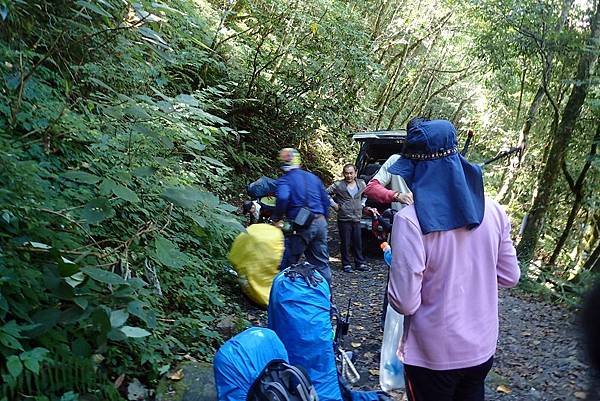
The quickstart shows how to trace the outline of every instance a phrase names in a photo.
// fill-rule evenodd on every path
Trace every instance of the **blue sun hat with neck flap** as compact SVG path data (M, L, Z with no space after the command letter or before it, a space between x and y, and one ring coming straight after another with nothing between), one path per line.
M389 169L390 174L401 175L413 193L416 212L423 234L439 231L446 231L462 227L469 229L476 228L483 220L485 205L482 169L478 166L470 163L458 152L455 126L448 120L420 120L413 124L409 124L405 145L400 158Z

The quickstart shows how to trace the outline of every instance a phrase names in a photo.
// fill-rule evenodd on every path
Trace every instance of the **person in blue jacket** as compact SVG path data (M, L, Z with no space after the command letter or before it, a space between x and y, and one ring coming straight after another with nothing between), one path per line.
M294 221L300 213L306 213L307 208L310 212L310 222L304 226L293 224L292 231L286 238L285 251L280 267L283 269L298 262L303 253L307 262L315 266L324 278L331 284L331 273L329 265L329 255L327 242L328 234L327 218L330 201L323 184L317 176L301 168L301 160L299 152L293 148L284 148L279 153L279 158L284 175L277 180L276 203L272 218L276 225L282 227L284 214L288 221Z

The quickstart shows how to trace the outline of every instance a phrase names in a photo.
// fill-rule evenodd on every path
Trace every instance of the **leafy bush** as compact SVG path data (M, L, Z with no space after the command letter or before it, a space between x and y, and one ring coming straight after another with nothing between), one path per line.
M0 75L5 85L0 94L0 260L0 349L3 386L0 395L12 399L15 394L46 395L55 400L72 390L102 399L111 396L103 386L119 375L143 376L150 382L169 369L169 362L187 353L208 357L220 338L214 330L213 318L226 307L221 286L227 271L226 253L230 242L242 226L232 214L235 208L220 200L230 182L231 169L224 164L223 143L236 134L221 117L230 107L226 85L206 86L203 74L187 75L185 65L193 61L195 67L214 67L205 50L175 49L182 43L164 41L169 29L192 29L188 36L202 37L204 25L165 5L149 2L133 5L114 0L93 2L14 1L8 4L8 23L2 31ZM172 23L164 34L156 32L170 18ZM57 374L48 379L39 372L54 372L56 366ZM152 14L143 7L154 7Z

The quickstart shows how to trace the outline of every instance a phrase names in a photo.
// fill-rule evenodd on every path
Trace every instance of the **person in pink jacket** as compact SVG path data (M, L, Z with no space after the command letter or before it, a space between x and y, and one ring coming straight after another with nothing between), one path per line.
M398 355L405 365L406 387L409 401L484 401L484 380L492 366L499 330L498 307L498 287L514 287L520 278L515 249L511 240L509 219L498 203L484 196L482 171L479 166L471 164L458 153L455 127L447 120L424 120L409 129L406 144L400 158L389 169L392 174L401 175L414 195L414 204L403 208L394 219L391 242L393 254L388 291L390 304L398 312L405 315L404 332L398 348Z

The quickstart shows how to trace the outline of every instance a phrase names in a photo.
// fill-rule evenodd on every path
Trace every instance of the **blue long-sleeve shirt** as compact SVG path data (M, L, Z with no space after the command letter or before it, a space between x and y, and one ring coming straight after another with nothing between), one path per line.
M280 220L285 215L292 220L296 217L301 207L306 206L311 212L323 215L328 218L328 208L330 204L329 198L321 181L318 177L311 173L301 169L297 168L286 173L277 180L276 203L273 220Z

